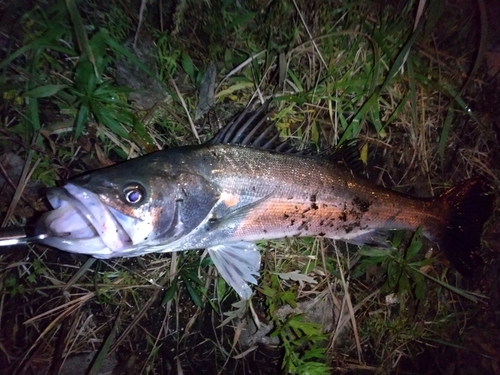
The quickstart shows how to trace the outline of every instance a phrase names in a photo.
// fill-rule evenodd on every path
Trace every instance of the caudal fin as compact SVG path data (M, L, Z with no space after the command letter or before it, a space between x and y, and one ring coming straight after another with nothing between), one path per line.
M447 226L442 232L438 241L441 249L444 253L452 265L464 276L468 277L472 276L479 264L481 259L478 253L483 226L492 213L494 196L491 191L491 188L484 179L479 178L466 181L466 182L451 189L445 193L439 198L447 208L449 217Z

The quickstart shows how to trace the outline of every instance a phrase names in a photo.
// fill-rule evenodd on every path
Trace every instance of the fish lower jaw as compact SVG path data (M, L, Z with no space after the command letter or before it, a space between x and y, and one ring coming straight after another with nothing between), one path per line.
M67 184L61 188L52 188L48 197L49 201L54 209L43 215L38 222L36 232L48 236L41 242L58 249L74 253L85 254L101 258L108 258L121 256L121 252L128 250L133 246L133 240L110 211L109 207L104 204L96 194L72 184Z
M76 254L90 255L96 258L107 259L114 256L112 251L104 245L100 237L96 236L96 237L81 239L73 239L66 237L48 237L40 241L41 242L46 245L52 247L68 252Z

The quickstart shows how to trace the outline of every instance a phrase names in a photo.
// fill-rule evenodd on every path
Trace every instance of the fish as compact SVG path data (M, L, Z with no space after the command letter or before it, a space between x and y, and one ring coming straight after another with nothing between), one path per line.
M256 110L246 109L211 140L201 145L189 145L162 150L79 176L61 186L48 189L47 198L53 208L42 216L37 223L37 233L45 234L41 242L48 246L68 252L89 255L96 258L135 257L147 254L206 249L221 277L244 299L252 298L252 284L257 284L262 257L255 241L299 237L322 237L359 244L380 243L378 234L394 230L422 230L423 235L438 246L453 266L463 275L471 275L476 267L483 226L491 214L494 196L486 179L481 177L468 180L436 197L423 198L415 197L376 185L341 165L330 156L314 155L299 152L270 131L274 126L266 103Z

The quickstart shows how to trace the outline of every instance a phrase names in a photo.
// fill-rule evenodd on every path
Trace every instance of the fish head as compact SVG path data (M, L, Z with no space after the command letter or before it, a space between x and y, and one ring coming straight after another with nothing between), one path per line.
M43 242L58 249L91 255L100 258L142 255L137 249L144 249L157 243L165 244L174 241L190 231L203 217L203 207L207 207L208 213L210 201L211 188L202 176L153 156L134 159L125 163L89 173L72 180L61 187L48 189L47 197L54 210L48 212L38 221L39 232L44 232L49 236ZM201 211L192 209L200 205Z

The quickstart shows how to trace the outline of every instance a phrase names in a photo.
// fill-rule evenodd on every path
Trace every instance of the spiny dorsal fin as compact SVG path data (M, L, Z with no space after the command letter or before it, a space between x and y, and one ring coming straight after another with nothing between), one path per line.
M255 110L252 102L240 113L231 119L229 123L220 130L208 143L212 145L217 144L232 144L273 151L284 153L295 154L307 156L317 156L327 158L337 163L342 162L354 173L361 175L366 175L365 170L365 166L360 157L360 153L356 143L356 141L338 148L329 148L318 153L315 148L302 145L300 150L289 141L281 139L278 130L276 129L275 122L271 120L272 112L268 109L272 100L271 98Z
M330 149L320 152L320 156L325 156L337 163L342 163L353 173L360 176L369 177L366 168L366 163L362 160L360 151L358 145L358 141L353 140L343 144L338 147Z
M289 142L281 140L278 132L275 126L275 122L270 119L269 105L272 100L268 100L255 111L252 110L252 104L249 104L241 113L237 115L210 140L207 144L230 144L246 146L261 149L286 153L300 153Z

